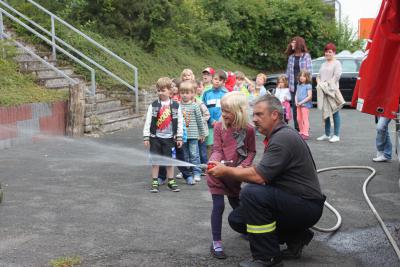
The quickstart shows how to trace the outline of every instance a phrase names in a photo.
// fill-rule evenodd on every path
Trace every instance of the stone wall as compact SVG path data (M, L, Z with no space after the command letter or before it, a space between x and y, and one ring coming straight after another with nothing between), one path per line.
M67 105L65 101L60 101L52 103L37 103L8 107L0 107L0 149L8 148L13 146L32 143L38 140L44 135L57 135L61 136L65 135L66 123Z

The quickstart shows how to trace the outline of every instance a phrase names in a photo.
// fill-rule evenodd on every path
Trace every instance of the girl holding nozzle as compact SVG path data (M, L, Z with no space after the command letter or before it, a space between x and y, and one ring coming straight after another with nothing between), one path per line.
M241 92L234 91L226 94L221 100L222 117L222 121L215 124L214 129L214 146L209 161L213 161L224 162L230 166L245 168L251 166L256 154L255 131L253 127L248 122L248 104L246 95ZM210 248L211 255L216 258L221 259L226 258L222 244L221 232L222 226L222 216L225 208L224 195L227 195L229 203L233 209L239 207L239 195L241 188L241 182L225 177L215 178L207 173L207 182L212 199L213 204L211 216L211 224L213 241Z

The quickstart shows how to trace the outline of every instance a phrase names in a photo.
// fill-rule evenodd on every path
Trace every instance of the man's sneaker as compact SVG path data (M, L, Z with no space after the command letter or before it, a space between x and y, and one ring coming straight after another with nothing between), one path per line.
M314 235L314 234L311 230L307 229L304 232L299 235L297 239L290 242L287 242L287 249L285 249L281 251L281 255L283 259L298 259L301 257L303 248L310 243Z
M318 141L326 141L330 139L330 137L324 134L324 135L321 136L316 139Z
M195 175L194 178L194 180L196 183L201 181L201 176L199 175Z
M249 259L241 262L239 264L240 267L264 267L279 266L283 266L282 258L280 257L273 257L264 261L264 260Z
M195 184L194 180L192 176L190 176L186 178L186 183L189 185L195 185Z
M329 142L334 143L340 141L340 137L335 135L333 135L329 140Z
M153 179L151 186L150 192L154 193L158 193L159 191L159 183L157 179Z
M178 187L178 186L175 180L174 179L170 179L172 180L169 180L167 185L170 190L174 192L178 192L181 190Z
M375 162L391 162L391 159L385 157L383 153L379 155L376 156L378 157L371 159Z
M180 179L184 178L183 177L183 174L181 172L177 174L175 178Z

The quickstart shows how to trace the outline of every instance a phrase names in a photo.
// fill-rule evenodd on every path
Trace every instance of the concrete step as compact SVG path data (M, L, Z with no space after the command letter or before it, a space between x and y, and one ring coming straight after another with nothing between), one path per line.
M99 127L99 131L103 133L108 133L117 131L123 129L131 128L135 126L139 126L143 125L143 117L140 115L135 114L129 116L118 118L120 119L111 120L107 122L100 125Z
M14 58L17 62L24 61L30 61L37 60L35 57L25 51L21 51L21 49L16 51L18 52L17 53ZM51 58L52 54L49 52L34 52L36 55L46 60L52 59Z
M121 107L121 102L120 100L105 98L107 99L97 101L96 104L96 112L99 113L108 112L106 111L110 110Z
M63 77L51 77L47 78L38 78L37 80L40 85L44 86L49 89L57 89L65 87L67 87L70 85L70 81ZM80 82L85 79L85 77L81 75L70 75L69 77L78 82Z
M21 72L28 72L31 70L44 69L48 69L49 67L45 65L45 64L38 60L27 60L25 61L19 61L18 64L19 62ZM56 61L54 60L47 60L47 62L54 66L56 66Z
M105 100L107 97L105 94L100 92L100 94L96 89L96 100Z
M102 122L105 123L111 120L114 120L129 116L133 114L132 107L121 107L112 109L109 110L104 112L98 113L96 113L96 118ZM87 125L90 121L87 121L85 124ZM85 120L88 119L90 118L85 118Z
M55 71L49 68L45 69L33 69L28 71L33 74L36 78L48 78L63 77ZM73 75L74 71L71 67L57 67L57 69L69 76Z

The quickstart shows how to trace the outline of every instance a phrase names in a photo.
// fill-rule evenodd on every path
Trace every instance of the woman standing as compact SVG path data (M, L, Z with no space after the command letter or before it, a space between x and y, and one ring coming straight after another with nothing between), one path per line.
M340 118L339 111L343 106L345 102L339 88L339 82L342 72L341 62L335 59L336 47L333 43L329 43L324 47L324 52L326 60L321 66L317 78L317 88L318 108L323 111L323 119L325 123L325 134L317 138L318 141L328 140L333 143L340 141L340 127L341 123ZM331 135L331 120L334 124L334 130L333 135Z
M297 114L295 102L295 96L297 89L297 77L301 69L302 70L306 70L312 74L312 64L311 57L306 46L305 41L302 37L297 36L292 38L290 43L289 43L285 52L288 57L288 62L287 66L286 75L288 77L289 87L291 94L291 102L293 118L294 125L295 129L299 131L299 128L297 120Z

